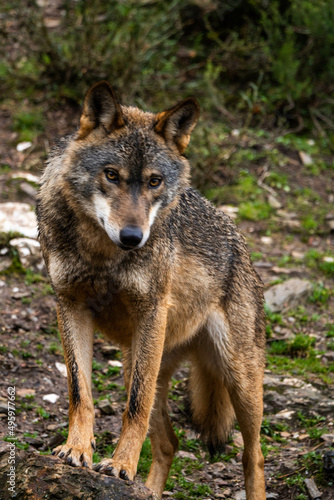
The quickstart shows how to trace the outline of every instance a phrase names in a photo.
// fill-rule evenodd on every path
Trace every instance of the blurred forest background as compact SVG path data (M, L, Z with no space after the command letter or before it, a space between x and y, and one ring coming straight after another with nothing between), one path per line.
M269 188L281 190L284 199L289 191L290 172L274 168L284 162L282 153L302 155L301 163L307 166L306 174L316 175L333 166L332 155L334 148L334 2L303 0L251 0L133 1L71 0L59 1L37 0L9 0L1 15L1 43L0 82L1 98L11 117L9 126L18 133L18 140L32 140L47 130L48 142L74 128L71 118L78 120L79 107L89 86L102 79L107 79L114 87L121 102L157 112L190 95L196 96L202 108L202 119L197 129L190 155L193 163L193 181L214 202L245 202L238 193L224 190L224 186L241 182L241 195L251 195L256 183L256 168L270 162L270 171L264 173ZM277 204L258 193L255 205L250 198L241 208L241 217L252 220L267 219ZM308 232L322 229L325 206L312 216L301 206L302 226ZM57 126L49 111L68 110L68 119L63 128ZM298 185L304 172L297 169L291 181ZM249 130L254 130L257 139L249 137ZM314 155L312 159L302 153Z
M37 250L38 242L18 242L22 232L5 232L1 226L13 213L11 202L25 205L25 217L33 209L44 160L58 137L76 130L85 93L91 85L104 78L110 82L122 104L158 112L191 95L198 99L202 113L188 149L194 186L236 220L247 239L251 257L269 295L273 287L286 286L280 307L272 309L267 305L267 361L261 443L266 462L268 498L306 500L310 495L306 479L314 480L324 500L334 499L334 433L333 428L334 332L334 0L9 0L2 2L0 17L0 372L0 435L6 435L1 413L4 384L15 382L22 395L17 403L18 421L16 446L26 450L38 449L48 453L67 436L68 397L65 377L58 371L63 360L55 313L55 299ZM175 457L165 495L180 499L245 498L241 466L242 438L237 426L224 452L212 462L192 428L183 396L188 372L184 367L174 375L170 392L170 408L182 451ZM96 411L97 461L111 454L119 436L124 400L121 353L98 336L94 345L93 390ZM145 441L139 467L139 481L146 477L151 459L149 441ZM54 405L41 397L52 390L60 397Z

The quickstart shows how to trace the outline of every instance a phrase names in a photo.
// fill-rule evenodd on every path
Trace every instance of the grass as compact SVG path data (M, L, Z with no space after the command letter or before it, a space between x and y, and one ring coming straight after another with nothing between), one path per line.
M42 110L34 108L23 108L16 110L13 114L13 122L12 129L19 133L19 141L27 141L31 142L44 130L45 122Z

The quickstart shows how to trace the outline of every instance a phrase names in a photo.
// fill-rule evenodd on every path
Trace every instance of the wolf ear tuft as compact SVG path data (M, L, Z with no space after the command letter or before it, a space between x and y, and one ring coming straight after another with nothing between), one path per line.
M125 125L121 109L114 92L107 81L101 81L93 86L87 93L84 101L83 110L80 121L80 126L78 134L78 139L82 139L88 136L95 129L100 128L106 135L124 126Z
M154 127L155 132L164 137L167 142L171 142L175 144L181 154L184 152L190 140L190 136L197 122L199 115L199 104L195 98L188 98L178 104L174 107L157 115L157 121Z

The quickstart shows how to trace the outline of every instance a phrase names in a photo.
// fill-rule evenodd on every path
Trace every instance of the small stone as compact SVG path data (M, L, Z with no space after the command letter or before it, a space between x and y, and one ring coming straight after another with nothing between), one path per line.
M101 411L103 413L108 415L115 414L115 411L108 399L103 399L105 400L100 400L98 403L98 407Z
M37 194L37 189L35 188L30 184L26 182L22 182L21 184L20 182L20 189L26 194L32 198L35 199Z
M332 446L334 442L334 434L323 434L321 437L321 439L325 441L328 446Z
M55 365L58 371L65 377L67 377L67 370L66 365L62 363L56 362Z
M285 419L290 420L295 413L295 411L282 410L276 414L276 418L283 419Z
M327 224L330 230L333 231L334 231L334 220L330 220L326 222L328 223Z
M266 245L271 245L273 243L273 239L270 237L264 236L263 235L260 239L261 242Z
M31 182L38 184L41 178L28 172L22 171L16 171L10 174L10 178L15 179L24 179Z
M301 161L305 166L309 166L313 164L313 160L311 156L304 152L303 151L299 151L299 156Z
M101 347L101 350L103 354L107 356L108 355L114 355L119 352L119 348L111 345L105 344L104 343Z
M0 272L7 270L10 266L11 266L12 262L11 258L7 257L1 257L0 262Z
M240 447L242 447L244 444L243 438L241 432L236 432L233 437L233 441L235 446Z
M304 259L305 255L305 253L297 251L292 251L291 255L292 255L293 258L301 260Z
M228 215L233 219L234 219L237 217L239 210L239 208L234 206L227 205L223 205L218 207L218 210L220 210L227 214Z
M284 210L278 210L277 213L278 216L284 219L290 220L297 219L298 219L297 213L292 212L288 212Z
M41 448L44 444L44 443L40 438L26 437L25 436L24 441L32 446L37 449Z
M185 458L196 461L198 460L195 454L190 452L179 450L176 455L177 456L181 458Z
M295 278L291 278L283 283L272 286L265 293L265 300L267 304L272 312L282 312L293 308L304 303L306 299L312 292L312 284L308 281Z
M240 491L235 493L235 500L246 500L246 491L244 490Z
M114 360L109 360L108 363L109 366L113 367L117 367L121 368L123 365L120 361Z
M320 498L322 496L322 492L319 491L313 479L312 478L308 479L304 479L305 485L312 500L316 500Z
M43 400L53 404L59 399L59 395L55 394L49 394L44 396L43 395Z
M37 271L41 271L44 267L44 263L41 252L39 243L36 239L30 238L16 238L10 241L10 245L16 249L19 255L20 260L24 268L33 268Z
M29 141L25 141L17 144L16 149L18 152L22 152L28 149L32 146L32 143Z
M274 209L280 209L282 206L279 200L274 196L270 194L268 196L268 202L271 208L272 207Z

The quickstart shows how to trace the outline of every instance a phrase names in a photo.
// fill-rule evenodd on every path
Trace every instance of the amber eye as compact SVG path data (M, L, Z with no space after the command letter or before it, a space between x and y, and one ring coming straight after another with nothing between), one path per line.
M151 188L155 188L159 187L162 181L162 179L158 178L151 178L149 182L149 187Z
M119 176L117 172L113 170L106 170L105 173L107 180L111 182L116 183L119 181Z

